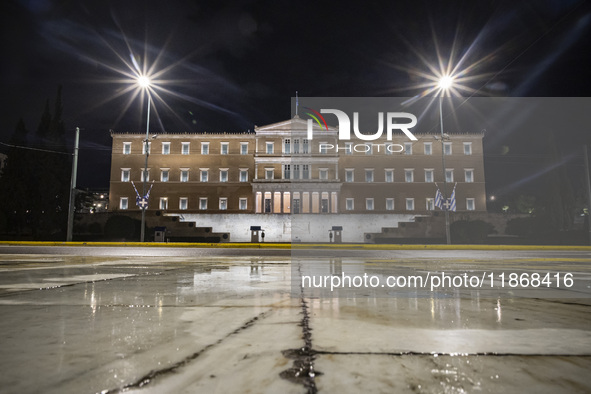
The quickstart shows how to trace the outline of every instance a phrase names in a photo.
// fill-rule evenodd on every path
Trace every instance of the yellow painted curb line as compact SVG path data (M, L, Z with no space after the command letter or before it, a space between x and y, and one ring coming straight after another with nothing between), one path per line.
M0 241L0 245L15 246L40 246L117 247L165 247L188 248L223 248L246 249L283 249L306 250L312 249L359 250L492 250L554 250L577 251L591 251L591 246L572 245L435 245L413 244L337 244L333 243L325 244L290 243L198 243L180 242L176 243L136 242L87 242L31 241Z

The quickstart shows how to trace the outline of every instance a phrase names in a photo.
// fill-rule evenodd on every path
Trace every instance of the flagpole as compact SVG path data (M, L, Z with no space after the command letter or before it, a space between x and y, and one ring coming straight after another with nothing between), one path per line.
M445 162L444 139L443 121L442 108L443 94L441 94L439 100L440 123L441 133L442 162L443 178L443 200L447 202L447 188L446 169ZM445 222L446 242L449 246L451 243L451 239L449 217L449 209L446 205L444 212L445 212Z

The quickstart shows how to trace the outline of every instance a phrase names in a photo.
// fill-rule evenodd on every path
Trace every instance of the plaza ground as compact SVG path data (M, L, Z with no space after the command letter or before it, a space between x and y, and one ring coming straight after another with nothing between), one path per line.
M0 392L13 393L251 393L358 392L445 393L582 393L591 391L591 250L376 250L184 248L13 246L1 245L0 250L0 369ZM378 277L442 275L493 275L493 288L361 288L332 290L301 287L301 275L369 275ZM561 274L546 288L510 287L508 275L502 284L500 274ZM564 274L572 274L572 286L565 286Z

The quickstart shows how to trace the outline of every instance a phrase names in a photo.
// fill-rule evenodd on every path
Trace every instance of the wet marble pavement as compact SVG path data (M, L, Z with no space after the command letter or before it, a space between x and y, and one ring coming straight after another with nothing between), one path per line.
M409 251L333 259L304 256L287 257L255 256L87 256L32 254L0 255L0 393L247 393L360 392L443 393L591 393L591 287L591 255L587 252L491 253L495 256L469 251L440 251L433 253ZM474 290L443 292L421 291L320 295L302 288L294 279L294 271L334 272L335 260L343 271L361 274L415 273L429 270L462 272L484 267L488 270L530 272L571 271L578 285L569 290L516 295L514 291L499 291L492 296Z

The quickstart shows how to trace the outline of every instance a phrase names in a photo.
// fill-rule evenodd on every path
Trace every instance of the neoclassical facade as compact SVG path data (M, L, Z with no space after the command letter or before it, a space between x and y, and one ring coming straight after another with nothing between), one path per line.
M444 175L447 180L447 196L451 195L454 185L457 211L486 211L486 204L482 141L483 134L449 134L443 143L438 136L416 133L418 141L411 141L403 134L393 136L393 140L357 141L340 141L335 128L322 129L315 124L312 139L307 132L308 122L296 116L289 120L255 128L253 133L165 133L149 139L149 147L147 186L150 190L148 210L168 213L331 214L357 214L380 213L428 214L435 209L435 197L438 186L443 193ZM136 189L142 195L145 160L145 134L113 133L109 210L138 210Z

